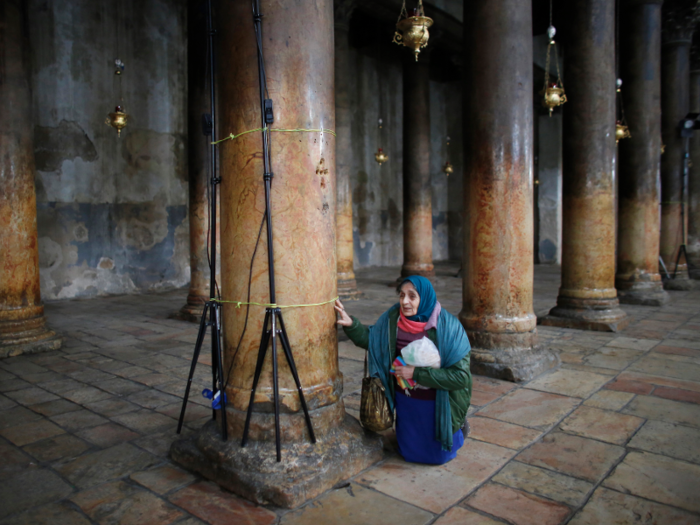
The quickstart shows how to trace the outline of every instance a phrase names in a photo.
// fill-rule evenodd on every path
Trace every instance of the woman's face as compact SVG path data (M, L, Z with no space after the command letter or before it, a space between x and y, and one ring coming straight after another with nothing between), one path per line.
M417 314L420 302L420 298L414 286L411 282L407 282L400 288L399 300L401 311L406 318Z

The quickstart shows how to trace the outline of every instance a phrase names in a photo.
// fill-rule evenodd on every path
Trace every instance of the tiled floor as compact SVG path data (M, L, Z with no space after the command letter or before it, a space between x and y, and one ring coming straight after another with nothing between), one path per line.
M66 336L61 351L0 360L0 524L277 524L429 524L549 524L700 523L700 292L671 292L671 302L665 307L623 307L634 319L625 331L615 334L540 327L541 344L561 351L562 367L522 385L475 377L471 418L472 434L455 460L442 467L408 464L391 451L381 463L294 511L256 507L169 462L167 453L173 439L197 326L166 318L185 301L186 290L153 295L116 297L49 303L46 308L49 324ZM390 285L399 269L383 268L357 272L366 299L345 306L368 324L396 300ZM345 402L349 413L357 416L363 353L341 339L339 361L345 377ZM455 277L456 265L438 265L437 293L443 306L456 315L461 304L461 281ZM535 312L543 315L555 302L558 283L557 267L536 267ZM211 417L203 398L192 395L185 430L190 433ZM195 391L211 381L205 356L195 375Z

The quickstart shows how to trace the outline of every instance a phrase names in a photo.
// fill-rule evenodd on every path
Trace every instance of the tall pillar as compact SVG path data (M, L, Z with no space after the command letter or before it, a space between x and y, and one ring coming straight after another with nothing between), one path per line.
M689 57L694 21L695 2L668 2L664 7L664 24L662 36L662 54L661 58L662 76L661 98L662 112L662 140L666 147L661 162L661 231L660 254L669 272L674 273L679 248L683 241L682 234L681 209L684 148L684 139L680 136L678 124L689 112ZM666 281L665 286L669 289L684 285L678 279L685 280L687 265L683 256L679 263L677 279Z
M700 131L695 131L694 136L690 140L690 153L691 167L689 171L688 198L688 240L687 247L690 277L694 279L700 279ZM691 51L690 84L690 112L700 113L700 44L696 35Z
M350 68L349 35L349 20L357 2L353 0L334 0L335 30L335 99L337 144L336 169L337 202L336 223L337 286L339 295L343 300L359 298L362 294L358 289L354 272L354 248L351 176L352 154L352 111L350 105L350 88L352 81Z
M209 154L209 142L203 132L202 115L211 111L210 107L206 20L201 0L190 0L188 4L188 146L190 257L191 280L186 304L171 317L191 322L200 322L204 304L210 297L210 272L208 260L209 214L208 192L210 163ZM217 257L219 253L219 236L217 231ZM220 267L217 260L216 268Z
M400 276L420 275L426 277L435 276L432 258L432 195L430 165L430 101L429 70L428 53L422 52L417 63L411 54L405 53L403 68L403 213L404 259Z
M472 343L471 366L475 373L516 381L527 380L558 364L558 357L538 347L537 320L533 310L533 118L532 25L530 0L474 0L464 4L465 35L464 126L464 211L464 255L463 308L459 315Z
M36 199L34 182L35 172L28 62L28 41L25 33L26 23L25 3L20 0L8 0L0 3L0 143L0 358L60 348L62 341L55 333L47 328L40 291Z
M608 0L573 0L568 4L570 24L566 30L567 40L567 59L565 63L565 75L568 101L564 110L563 172L563 237L561 285L556 305L543 320L541 324L591 330L618 331L629 323L629 319L620 308L615 287L615 224L614 165L616 147L615 138L615 50L614 45L615 3Z
M619 203L617 269L615 282L620 303L651 305L657 306L665 304L669 298L663 287L658 268L659 241L660 157L661 138L660 65L661 41L661 6L664 0L625 0L621 11L620 54L621 77L623 81L624 109L631 132L631 138L620 141L618 146L619 158Z
M247 499L283 507L296 507L382 458L381 440L364 432L357 421L346 415L342 399L343 377L338 368L336 317L332 302L314 306L284 309L284 321L318 443L310 442L297 390L280 344L278 350L282 463L275 461L275 428L273 406L272 350L268 350L255 396L248 445L240 447L262 333L265 310L259 306L241 307L225 304L223 311L224 370L228 376L226 389L229 442L223 442L213 422L193 438L176 442L171 450L172 458ZM273 100L274 128L310 130L271 134L271 210L277 304L312 305L334 299L338 287L335 249L336 209L335 136L310 129L335 129L333 14L332 0L301 3L291 0L262 0L262 44L269 97ZM251 302L269 303L268 254L264 235L258 245L252 271L250 267L265 206L261 133L255 132L221 143L220 152L222 179L222 292L224 300L246 300L249 284ZM257 50L250 4L243 2L223 2L217 19L220 50L219 87L222 136L258 128L261 124Z

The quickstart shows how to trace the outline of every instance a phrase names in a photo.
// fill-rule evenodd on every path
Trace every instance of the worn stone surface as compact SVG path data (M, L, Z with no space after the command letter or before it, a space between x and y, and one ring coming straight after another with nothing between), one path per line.
M700 430L679 425L650 420L646 422L630 441L628 447L660 454L695 463L700 463Z
M0 518L4 518L14 513L23 511L39 505L56 501L66 497L73 492L73 488L55 473L47 469L42 469L35 467L20 471L8 476L0 476Z
M634 396L634 394L626 392L619 392L606 390L602 390L595 393L584 401L584 405L590 406L602 409L611 410L619 410L625 406Z
M453 507L434 523L437 525L497 525L502 523L482 514L460 507Z
M480 411L480 415L493 418L528 427L538 428L543 430L552 426L579 404L581 400L527 389L522 389L509 394Z
M36 508L33 508L28 511L4 520L0 521L1 525L35 525L38 523L52 523L70 525L90 525L90 520L83 514L79 511L64 503L53 503Z
M545 374L527 384L527 388L530 388L567 396L585 398L602 387L606 383L611 379L607 376L573 370L562 369Z
M623 446L643 423L643 419L633 416L627 416L614 412L585 406L581 406L562 422L559 428L568 433L599 440Z
M542 434L539 431L485 417L475 417L469 419L471 432L470 437L477 440L495 444L500 446L518 450L526 446Z
M466 504L483 511L488 512L518 525L554 525L562 522L570 512L569 507L521 491L495 484L486 484L466 500Z
M138 472L131 474L130 478L145 487L159 494L164 494L196 480L194 476L181 470L168 466L164 466L149 470Z
M674 424L682 424L692 426L696 428L700 427L700 406L649 396L644 396L638 395L632 402L623 409L623 412L629 414L648 419L652 419Z
M700 502L697 497L700 486L700 466L690 464L655 454L644 452L630 452L623 461L603 484L609 488L688 510L697 513L700 509Z

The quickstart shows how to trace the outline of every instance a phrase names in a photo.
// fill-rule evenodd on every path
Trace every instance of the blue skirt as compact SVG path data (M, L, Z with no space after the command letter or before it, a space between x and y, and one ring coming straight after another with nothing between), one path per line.
M464 442L463 434L461 429L454 433L452 451L442 451L441 443L435 439L435 400L414 399L397 392L395 396L396 414L396 435L398 443L399 452L407 462L441 465L448 462L456 457L457 452L462 446Z

